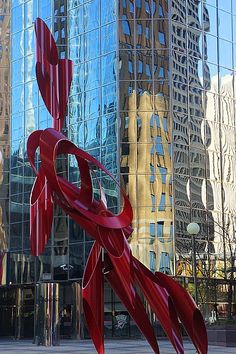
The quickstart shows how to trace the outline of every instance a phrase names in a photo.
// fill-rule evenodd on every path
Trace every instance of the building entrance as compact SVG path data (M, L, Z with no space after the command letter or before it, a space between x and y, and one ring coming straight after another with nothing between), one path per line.
M0 291L0 336L3 337L15 337L16 317L16 293L17 293L15 288L1 288Z
M34 286L20 288L13 286L9 286L0 288L0 337L10 337L18 339L23 338L33 338L34 332Z

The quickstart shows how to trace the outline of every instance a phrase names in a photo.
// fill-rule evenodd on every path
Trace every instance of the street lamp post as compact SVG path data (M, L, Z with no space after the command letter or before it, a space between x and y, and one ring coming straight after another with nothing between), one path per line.
M199 225L197 223L193 222L191 222L187 227L187 232L191 235L192 245L192 265L193 271L194 289L194 295L196 304L198 305L198 301L197 286L197 279L196 260L196 249L195 236L199 233L200 229Z

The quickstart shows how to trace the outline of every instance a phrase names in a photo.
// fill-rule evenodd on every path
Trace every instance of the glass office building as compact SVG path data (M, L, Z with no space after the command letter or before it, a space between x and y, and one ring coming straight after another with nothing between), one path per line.
M82 336L86 334L78 307L81 280L86 260L92 244L91 238L58 208L56 208L51 238L43 254L38 257L30 256L29 231L29 201L34 175L27 158L26 149L27 138L33 130L51 127L52 121L39 94L35 73L35 44L33 22L39 15L53 32L61 58L70 58L74 61L73 77L64 132L73 142L102 162L124 187L133 207L133 233L129 241L134 255L153 271L160 271L178 278L189 290L193 292L192 241L186 226L193 221L199 224L200 232L195 238L199 301L205 312L217 304L219 315L226 314L228 280L235 279L236 181L236 161L235 157L236 121L235 69L236 65L236 4L234 0L31 0L1 1L0 3L1 19L0 85L4 88L0 97L0 146L1 150L0 181L1 228L0 233L1 280L0 295L0 334L19 337L34 336L34 315L37 287L51 283L58 284L60 324L61 336L75 336L79 323ZM132 320L110 288L106 286L105 311L105 331L107 336L135 336L137 332ZM100 174L110 210L116 212L122 207L119 192L113 182ZM66 176L71 183L80 184L75 159L69 157L58 162L58 171ZM119 316L123 316L124 325L120 327ZM6 327L6 317L11 319ZM9 67L11 67L11 81L9 77ZM211 296L205 291L210 288ZM233 292L232 302L236 303Z

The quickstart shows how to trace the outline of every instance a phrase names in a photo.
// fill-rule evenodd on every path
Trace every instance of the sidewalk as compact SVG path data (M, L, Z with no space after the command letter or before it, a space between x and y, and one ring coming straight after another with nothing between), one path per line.
M77 353L90 354L97 354L91 341L86 341L62 340L60 346L54 347L41 347L34 345L31 341L23 340L19 341L7 340L0 340L0 354L26 354L55 353L60 354L64 353L73 354ZM147 342L142 340L124 340L105 340L105 350L106 354L154 354ZM209 354L236 354L236 348L230 348L211 346L209 348ZM169 342L165 340L159 340L160 354L175 354L174 350ZM194 354L196 351L190 342L185 342L185 354Z

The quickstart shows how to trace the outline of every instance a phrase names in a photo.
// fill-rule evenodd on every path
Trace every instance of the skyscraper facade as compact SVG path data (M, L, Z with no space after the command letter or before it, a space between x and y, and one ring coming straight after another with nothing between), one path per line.
M10 3L7 1L1 1L0 4L0 284L6 284L6 266L9 235L9 177L10 145ZM6 311L1 317L6 321ZM4 310L1 306L1 312Z
M3 12L1 31L2 55L0 59L0 84L5 85L1 99L2 129L0 139L3 148L1 190L0 198L2 225L0 233L1 276L0 303L4 308L0 313L0 335L33 336L34 301L38 284L59 283L59 310L61 318L61 334L67 336L74 334L82 319L77 309L81 280L86 260L92 245L92 239L57 207L54 212L54 220L51 238L43 254L38 257L30 256L29 229L29 202L34 176L29 164L26 152L27 138L33 130L50 127L52 122L38 91L35 72L34 19L39 16L45 21L52 32L58 47L60 58L70 58L74 61L73 77L64 132L73 142L99 160L121 183L130 199L134 214L130 244L134 255L154 272L158 270L177 277L192 293L193 289L193 255L196 259L198 282L199 302L209 309L217 303L220 315L226 314L228 279L234 279L236 213L235 118L236 4L232 0L55 0L14 0L1 2ZM111 290L106 287L105 320L106 334L110 336L127 336L136 334L136 329L128 314ZM101 173L98 177L104 188L110 210L117 213L122 206L119 191L113 182ZM78 186L80 178L75 159L71 156L57 160L57 170ZM187 232L187 225L191 222L199 223L200 231L195 240L196 255L192 254L193 240ZM5 319L10 313L12 321L4 332ZM213 291L210 299L205 290L208 286ZM11 9L11 30L7 29ZM11 124L9 149L8 120ZM11 82L9 78L9 60L11 60ZM11 108L9 113L9 96L8 91L11 97ZM232 302L236 303L234 291Z

